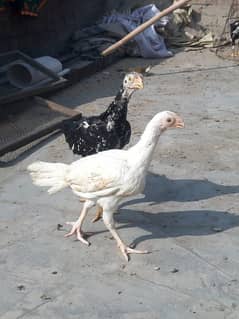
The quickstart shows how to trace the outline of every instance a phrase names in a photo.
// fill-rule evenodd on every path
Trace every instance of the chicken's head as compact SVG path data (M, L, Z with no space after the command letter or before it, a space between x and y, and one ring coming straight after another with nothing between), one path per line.
M163 131L169 128L183 128L184 126L184 122L181 117L176 114L176 113L169 111L164 111L157 114L156 119L160 128L161 131Z
M126 74L123 80L123 93L126 98L129 98L132 94L135 91L143 88L143 76L139 73L135 72L131 72Z

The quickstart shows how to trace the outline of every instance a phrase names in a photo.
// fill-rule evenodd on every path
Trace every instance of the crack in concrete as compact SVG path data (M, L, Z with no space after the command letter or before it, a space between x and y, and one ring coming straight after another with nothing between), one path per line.
M17 317L16 318L16 319L20 319L25 317L25 316L33 313L41 307L44 306L44 305L54 301L58 298L62 296L66 291L68 292L73 288L67 287L69 288L65 289L60 293L54 297L50 297L52 298L50 300L46 300L37 305L31 309L27 310L23 313Z
M216 265L210 262L199 254L194 251L194 250L184 246L176 239L172 239L176 244L176 245L185 250L189 252L193 255L195 256L205 263L218 271L221 275L227 279L231 280L234 279L234 278L229 275L229 274L225 272Z
M183 291L179 290L174 287L170 287L170 286L158 283L148 279L142 277L136 274L135 277L136 277L141 280L145 282L147 282L158 287L161 287L169 290L180 295L184 295L184 296L192 298L192 295L189 294Z
M20 319L24 317L29 314L31 314L36 310L40 308L41 306L53 301L53 299L49 300L43 302L39 304L33 308L24 312L24 313L17 317L16 318L16 319Z
M165 288L178 294L181 295L191 298L193 298L193 295L186 293L188 292L181 291L175 288L176 287L171 287L166 285L160 284L151 280L146 279L141 277L142 276L136 275L137 278L143 281L160 287ZM211 299L211 301L213 301L218 304L218 305L223 307L229 310L231 308L224 304L220 302L216 299Z

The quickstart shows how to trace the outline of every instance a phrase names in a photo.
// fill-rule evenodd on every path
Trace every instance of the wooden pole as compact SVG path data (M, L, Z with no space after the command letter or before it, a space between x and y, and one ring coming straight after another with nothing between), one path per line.
M46 99L38 96L35 96L34 99L40 104L44 106L46 106L52 110L57 112L61 113L70 117L82 115L80 114L82 113L73 109L71 109L62 105Z
M135 29L120 40L114 44L109 47L101 53L102 56L106 56L110 54L121 46L123 45L130 40L143 31L147 28L152 25L164 16L167 15L173 11L189 2L190 0L179 0L173 4L156 15L152 18L140 25Z

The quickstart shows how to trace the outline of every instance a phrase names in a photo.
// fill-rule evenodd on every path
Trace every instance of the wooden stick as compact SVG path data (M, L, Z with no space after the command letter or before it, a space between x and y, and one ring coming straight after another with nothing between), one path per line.
M81 112L71 109L62 105L49 100L43 98L38 96L34 96L35 100L40 104L46 106L52 110L57 112L61 113L70 117L76 116L81 114Z
M143 31L147 28L152 25L164 16L170 13L176 9L182 6L192 0L179 0L153 17L139 26L120 40L114 44L109 47L101 53L102 56L106 56L110 54L115 50L126 43L127 42Z

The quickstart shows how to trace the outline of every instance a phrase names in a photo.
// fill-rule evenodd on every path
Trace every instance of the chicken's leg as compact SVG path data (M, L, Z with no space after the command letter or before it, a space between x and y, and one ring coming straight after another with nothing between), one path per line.
M94 218L92 220L93 223L99 220L100 219L101 219L103 212L103 208L98 205L97 204L97 209L96 214Z
M235 43L234 45L233 43L232 48L231 56L234 57L236 56Z
M90 244L83 236L84 234L81 229L83 222L90 208L94 206L94 202L86 200L84 204L83 208L79 217L76 222L67 222L67 224L72 225L72 228L70 232L65 235L65 237L68 237L74 235L72 234L76 234L78 240L87 245L91 245Z
M135 253L136 254L145 254L149 253L149 252L145 250L143 251L134 249L126 246L119 236L116 230L114 225L113 214L112 212L103 211L103 220L106 226L111 233L115 240L116 240L117 244L121 251L126 261L129 261L129 254Z
M101 208L98 204L97 206L97 209L95 217L92 219L92 223L93 223L99 220L100 219L101 219L103 212L102 206ZM81 198L80 201L81 202L85 202L86 200Z

